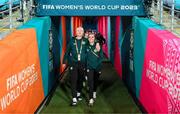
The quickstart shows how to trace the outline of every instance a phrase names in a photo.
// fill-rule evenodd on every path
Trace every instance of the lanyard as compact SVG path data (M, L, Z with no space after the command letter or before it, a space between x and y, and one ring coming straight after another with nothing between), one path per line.
M82 48L82 39L81 42L80 52L78 48L77 40L75 38L76 48L77 54L81 54Z

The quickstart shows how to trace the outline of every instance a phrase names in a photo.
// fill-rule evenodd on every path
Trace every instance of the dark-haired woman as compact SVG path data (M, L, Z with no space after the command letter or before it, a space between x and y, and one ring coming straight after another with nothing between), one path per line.
M96 73L99 68L100 70L101 63L103 59L103 53L102 49L99 44L100 43L96 43L95 40L95 34L91 33L90 33L88 38L89 44L87 46L87 75L88 79L89 93L89 106L93 106L94 102L93 95L94 89L94 85L95 71Z

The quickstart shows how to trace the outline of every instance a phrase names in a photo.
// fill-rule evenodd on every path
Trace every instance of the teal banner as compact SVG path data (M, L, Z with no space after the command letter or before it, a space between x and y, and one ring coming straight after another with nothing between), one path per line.
M119 15L124 16L133 16L138 15L136 16L141 16L145 15L143 4L143 0L36 0L37 5L36 12L37 15L42 16L46 15L53 16L57 15L68 16L115 16Z

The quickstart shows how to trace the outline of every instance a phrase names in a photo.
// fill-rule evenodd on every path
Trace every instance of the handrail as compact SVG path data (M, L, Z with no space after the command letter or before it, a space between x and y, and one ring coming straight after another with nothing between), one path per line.
M14 0L10 0L5 4L7 7L7 9L5 9L2 11L0 11L0 40L1 38L1 33L2 35L4 31L12 32L10 31L12 31L16 28L22 24L23 24L24 21L26 21L32 17L29 14L30 10L28 9L33 9L32 6L33 8L33 3L30 3L35 1L33 0L29 0L27 3L25 0L21 0L19 4L13 6L13 4ZM29 8L23 8L23 6L27 6Z
M180 35L179 25L180 21L180 10L175 9L175 0L172 0L172 2L173 2L171 6L168 6L163 3L163 0L157 0L157 2L156 2L153 0L151 7L151 12L152 12L154 16L152 16L152 19L156 22L164 26L166 27L164 28L166 28L178 35Z

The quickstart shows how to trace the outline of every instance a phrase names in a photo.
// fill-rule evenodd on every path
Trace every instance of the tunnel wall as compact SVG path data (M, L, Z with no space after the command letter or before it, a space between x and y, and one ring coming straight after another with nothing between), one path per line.
M76 28L80 26L82 27L83 26L83 22L82 17L77 16L73 16L72 18L71 16L71 24L72 32L71 32L73 37L74 36L76 35Z
M122 18L119 16L117 16L115 22L116 20L115 24L116 23L115 29L115 33L114 46L115 46L114 49L114 58L113 56L114 60L114 67L116 70L119 76L122 78L122 71L121 56L122 56L121 53L121 46L120 42L122 39L122 32L123 34L122 25Z
M63 15L61 18L60 16L60 26L59 24L60 28L59 34L60 33L59 37L60 45L61 45L60 50L60 73L61 73L65 70L65 66L63 66L63 59L66 49L66 19Z
M71 29L71 20L68 16L68 18L65 18L63 15L62 17L54 16L55 17L51 17L52 25L51 24L52 28L51 26L52 31L52 35L53 43L52 42L53 47L52 51L53 57L54 62L53 62L55 73L55 75L59 75L59 74L63 73L64 69L65 71L66 66L64 65L63 64L63 57L65 53L66 47L67 42L68 42L71 37L71 34L68 34L72 32Z
M134 49L133 47L134 54L133 61L134 69L128 69L132 72L129 76L129 85L136 96L142 105L148 113L177 113L180 111L179 102L179 91L178 93L179 87L178 85L179 81L179 45L180 41L178 37L174 35L170 32L164 29L159 25L153 22L152 20L144 18L139 18L135 17L133 21L134 22L133 26L134 30ZM132 84L134 84L134 88Z
M102 17L98 17L98 29L97 31L103 35L106 40L106 42L103 46L103 51L105 55L112 63L115 68L115 69L120 77L122 77L122 72L121 55L121 45L120 43L122 39L123 28L122 27L122 20L120 16L112 17L104 16L100 16Z
M107 57L109 57L109 52L108 47L109 49L108 42L109 42L108 39L109 38L108 33L109 35L108 28L108 23L110 23L107 16L101 16L99 17L98 18L98 24L97 22L98 26L97 30L98 29L97 31L103 35L106 40L106 43L102 46L104 47L102 47L104 52Z

